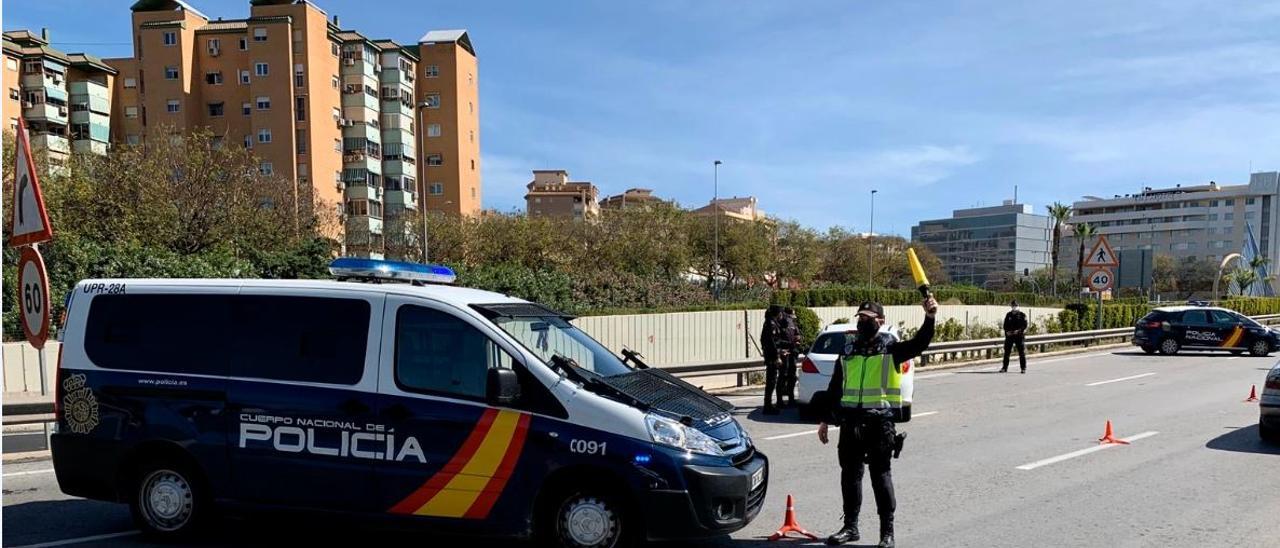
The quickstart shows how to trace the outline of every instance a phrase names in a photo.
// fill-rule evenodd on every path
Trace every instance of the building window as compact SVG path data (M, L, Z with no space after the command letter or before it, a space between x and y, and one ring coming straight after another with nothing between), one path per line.
M440 94L428 94L425 97L426 108L440 108Z
M245 149L251 149L253 146L253 139L251 135L245 135L243 141L243 145Z
M296 132L296 148L298 154L307 154L307 132L303 129L298 129Z
M470 188L471 199L472 198L476 198L476 189L474 186Z
M1223 220L1233 220L1234 218L1234 214L1230 212L1223 214Z
M338 89L340 86L341 81L339 77L335 75L331 77L331 85L334 89Z
M1219 203L1219 201L1217 200L1211 200L1209 206L1212 207L1218 207Z
M223 84L223 77L221 72L208 72L206 75L206 83L213 85L219 85Z
M444 188L442 183L438 182L433 182L428 185L430 195L443 195Z
M1246 199L1246 205L1254 205L1256 201L1256 199L1251 197Z
M124 110L126 118L138 118L138 107L134 106L126 106Z
M9 95L10 99L15 100L20 100L21 95L18 89L13 88L9 88Z
M469 142L474 143L474 130L469 130Z
M251 115L252 105L253 104L245 102L246 103L242 103L242 114L246 116Z
M207 42L207 48L211 55L217 56L220 52L220 39L209 39Z
M239 49L243 51L248 49L248 40L244 37L240 37L238 40Z
M272 140L272 134L270 129L264 129L266 128L258 130L258 143L270 143Z
M474 106L472 102L468 102L469 110L470 113L474 113Z
M332 117L335 122L340 122L342 117L341 116L342 113L340 108L336 107L333 107L332 112Z
M215 117L220 117L224 115L224 102L218 102L216 103L210 103L208 106L209 111L209 115Z
M306 121L306 96L299 96L295 98L295 116L297 121Z
M18 65L16 59L10 58L5 58L6 69L12 71L18 71Z
M1209 214L1208 216L1208 220L1211 221L1217 221L1219 217L1219 215L1215 213L1213 214Z
M331 52L332 56L336 57L340 57L340 48L339 44L335 42L331 42Z
M124 88L137 88L137 79L135 78L129 77L124 79L124 85L123 83Z
M1257 212L1255 211L1246 211L1244 217L1246 219L1252 219L1256 218Z
M270 110L271 106L270 97L260 96L256 100L256 105L258 110Z
M263 42L267 40L267 29L263 27L256 27L253 31L253 41Z
M476 160L472 159L470 161L470 166L472 171L474 171L476 168L475 161Z
M1225 206L1233 206L1234 204L1234 199L1229 199L1225 200Z
M308 164L304 163L299 163L297 166L297 173L299 177L306 177L309 173Z
M304 67L300 64L295 64L295 70L294 79L295 87L303 87L305 84L305 80Z
M246 85L250 83L250 74L248 70L242 70L239 72L240 78L240 82L242 85Z
M443 158L441 154L429 154L427 157L427 166L443 166Z
M268 176L273 175L274 171L272 162L268 161L265 161L260 164L259 168L259 172L261 175Z
M343 148L341 139L334 139L334 148L335 152L342 152Z
M23 74L39 74L43 72L43 63L39 60L23 60Z
M424 76L428 78L435 78L439 76L439 69L438 65L426 65L424 68Z
M170 80L174 80L178 79L179 75L179 71L177 67L170 66L166 66L164 70L165 79Z
M441 137L441 128L440 124L433 123L428 125L427 132L427 137Z
M136 145L140 143L140 136L136 134L128 134L125 139L126 143L132 145Z
M168 100L166 104L166 111L169 113L176 113L180 111L180 100Z
M269 68L267 63L259 62L255 64L255 74L260 77L268 76L269 72Z
M177 33L174 31L165 31L163 34L163 44L166 46L173 46L177 44Z

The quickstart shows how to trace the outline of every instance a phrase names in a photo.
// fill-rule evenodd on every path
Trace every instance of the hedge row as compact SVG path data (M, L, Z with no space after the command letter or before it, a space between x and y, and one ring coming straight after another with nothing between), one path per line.
M1097 324L1097 304L1092 302L1068 304L1048 326L1050 332L1094 330ZM1145 303L1122 303L1103 304L1103 329L1130 327L1155 307ZM1217 305L1250 316L1273 314L1280 314L1280 298L1231 298L1215 304Z
M879 302L883 305L905 305L918 304L921 298L917 290L906 290L848 287L824 287L814 289L780 290L773 293L771 303L784 305L817 307L834 306L854 306L868 300ZM997 292L981 290L937 288L933 292L935 297L940 303L957 302L967 305L1007 305L1012 300L1017 300L1022 306L1054 306L1062 304L1062 300L1048 296L1031 293Z

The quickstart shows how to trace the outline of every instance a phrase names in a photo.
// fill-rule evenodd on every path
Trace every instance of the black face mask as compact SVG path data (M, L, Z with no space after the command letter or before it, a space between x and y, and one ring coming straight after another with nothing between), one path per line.
M865 339L868 339L876 335L879 330L879 326L876 320L866 318L868 319L860 319L857 323L857 330L860 336Z

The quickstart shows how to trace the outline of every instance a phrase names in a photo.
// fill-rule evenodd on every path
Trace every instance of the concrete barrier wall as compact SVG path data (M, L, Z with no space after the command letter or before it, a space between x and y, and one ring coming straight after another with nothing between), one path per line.
M759 337L764 316L764 309L741 311L721 311L581 317L572 322L616 353L625 347L638 351L650 365L665 366L713 363L760 358ZM26 343L4 343L3 348L3 392L40 393L37 351ZM999 325L1008 309L1004 306L977 306L945 305L939 307L938 322L953 318L963 324ZM924 313L919 306L887 306L886 315L889 322L915 328L923 321ZM812 308L826 326L839 318L853 318L857 307ZM52 341L46 345L47 384L52 391L53 369L56 365L58 344ZM1048 316L1057 314L1058 308L1024 308L1030 322L1039 323ZM702 383L717 384L714 379L704 379ZM581 361L589 357L577 356Z

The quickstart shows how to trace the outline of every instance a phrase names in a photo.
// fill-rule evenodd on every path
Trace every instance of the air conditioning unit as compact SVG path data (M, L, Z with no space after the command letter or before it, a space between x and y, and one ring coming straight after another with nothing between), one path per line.
M343 64L346 66L354 66L355 64L355 60L351 58L347 58L343 60Z

